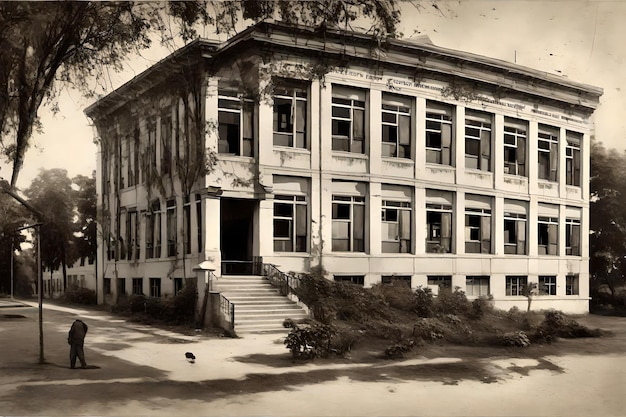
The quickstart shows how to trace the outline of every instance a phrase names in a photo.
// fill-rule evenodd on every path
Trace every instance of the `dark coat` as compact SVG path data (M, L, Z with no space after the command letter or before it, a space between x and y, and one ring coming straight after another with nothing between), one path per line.
M88 327L82 320L76 319L72 325L69 331L68 338L68 344L74 344L83 345L86 334L88 330Z

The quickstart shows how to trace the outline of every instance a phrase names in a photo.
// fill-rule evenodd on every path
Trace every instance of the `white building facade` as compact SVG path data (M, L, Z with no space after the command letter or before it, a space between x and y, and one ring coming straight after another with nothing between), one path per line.
M98 253L99 302L114 303L121 294L140 293L156 297L174 295L195 272L194 267L204 260L212 261L217 277L255 260L277 265L281 271L307 272L321 264L329 278L369 286L398 279L417 286L461 288L471 298L491 294L498 308L526 307L525 286L537 284L532 309L556 308L571 313L588 312L590 139L593 131L592 116L603 90L502 61L446 49L424 42L389 41L383 49L365 35L328 32L323 37L307 28L293 28L274 23L260 23L221 44L196 40L85 110L96 126L99 145L98 205L105 214L100 225L103 238Z

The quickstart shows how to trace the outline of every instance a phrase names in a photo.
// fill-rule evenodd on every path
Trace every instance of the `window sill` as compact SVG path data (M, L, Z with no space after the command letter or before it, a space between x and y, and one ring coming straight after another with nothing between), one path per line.
M369 158L368 155L364 154L345 151L332 150L333 157L334 156L341 157L345 158L350 157L350 158L366 160Z
M311 154L311 152L309 149L305 148L289 147L285 146L273 145L274 149L274 151L285 152L290 152L304 154Z

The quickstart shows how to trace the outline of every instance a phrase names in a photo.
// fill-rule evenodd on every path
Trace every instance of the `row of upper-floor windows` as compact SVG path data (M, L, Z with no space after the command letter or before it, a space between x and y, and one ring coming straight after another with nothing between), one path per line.
M505 174L526 177L528 173L529 140L537 142L537 178L558 183L561 166L565 172L566 185L581 186L581 149L583 133L567 130L563 138L559 127L539 123L536 137L529 137L529 120L505 117L502 129L504 157L502 161L494 161L494 114L467 108L464 113L464 131L456 131L456 106L426 99L426 109L417 113L414 97L383 93L381 106L375 110L369 104L367 90L333 84L332 88L331 109L331 147L333 151L366 154L373 111L380 111L381 156L385 158L413 159L424 148L426 163L456 166L454 148L461 140L465 149L464 164L466 168L485 171L502 170ZM190 161L182 160L183 155L196 155L204 151L195 116L181 114L177 106L168 106L158 118L151 119L146 123L147 141L145 146L141 143L139 128L121 136L118 145L104 169L116 174L119 188L150 182L158 167L159 174L170 174L189 165ZM279 79L274 81L273 96L273 146L310 150L310 123L309 83ZM218 140L218 153L250 157L255 156L255 102L232 90L219 89L217 130ZM416 118L423 118L426 126L424 132L417 132ZM559 145L564 140L565 156ZM157 162L157 147L161 156ZM160 127L157 138L157 121ZM107 171L104 178L110 179Z

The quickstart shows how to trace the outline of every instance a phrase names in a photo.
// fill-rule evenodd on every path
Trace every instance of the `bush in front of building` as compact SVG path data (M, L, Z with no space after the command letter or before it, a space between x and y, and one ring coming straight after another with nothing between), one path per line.
M188 325L194 323L195 317L195 308L197 300L197 288L194 282L188 282L179 293L172 297L164 298L151 297L141 294L134 294L119 300L117 311L122 314L130 314L134 320L144 322L159 322L177 325Z
M66 289L63 295L63 302L74 304L93 305L97 304L97 299L96 292L87 288L79 287L75 285L69 285Z

